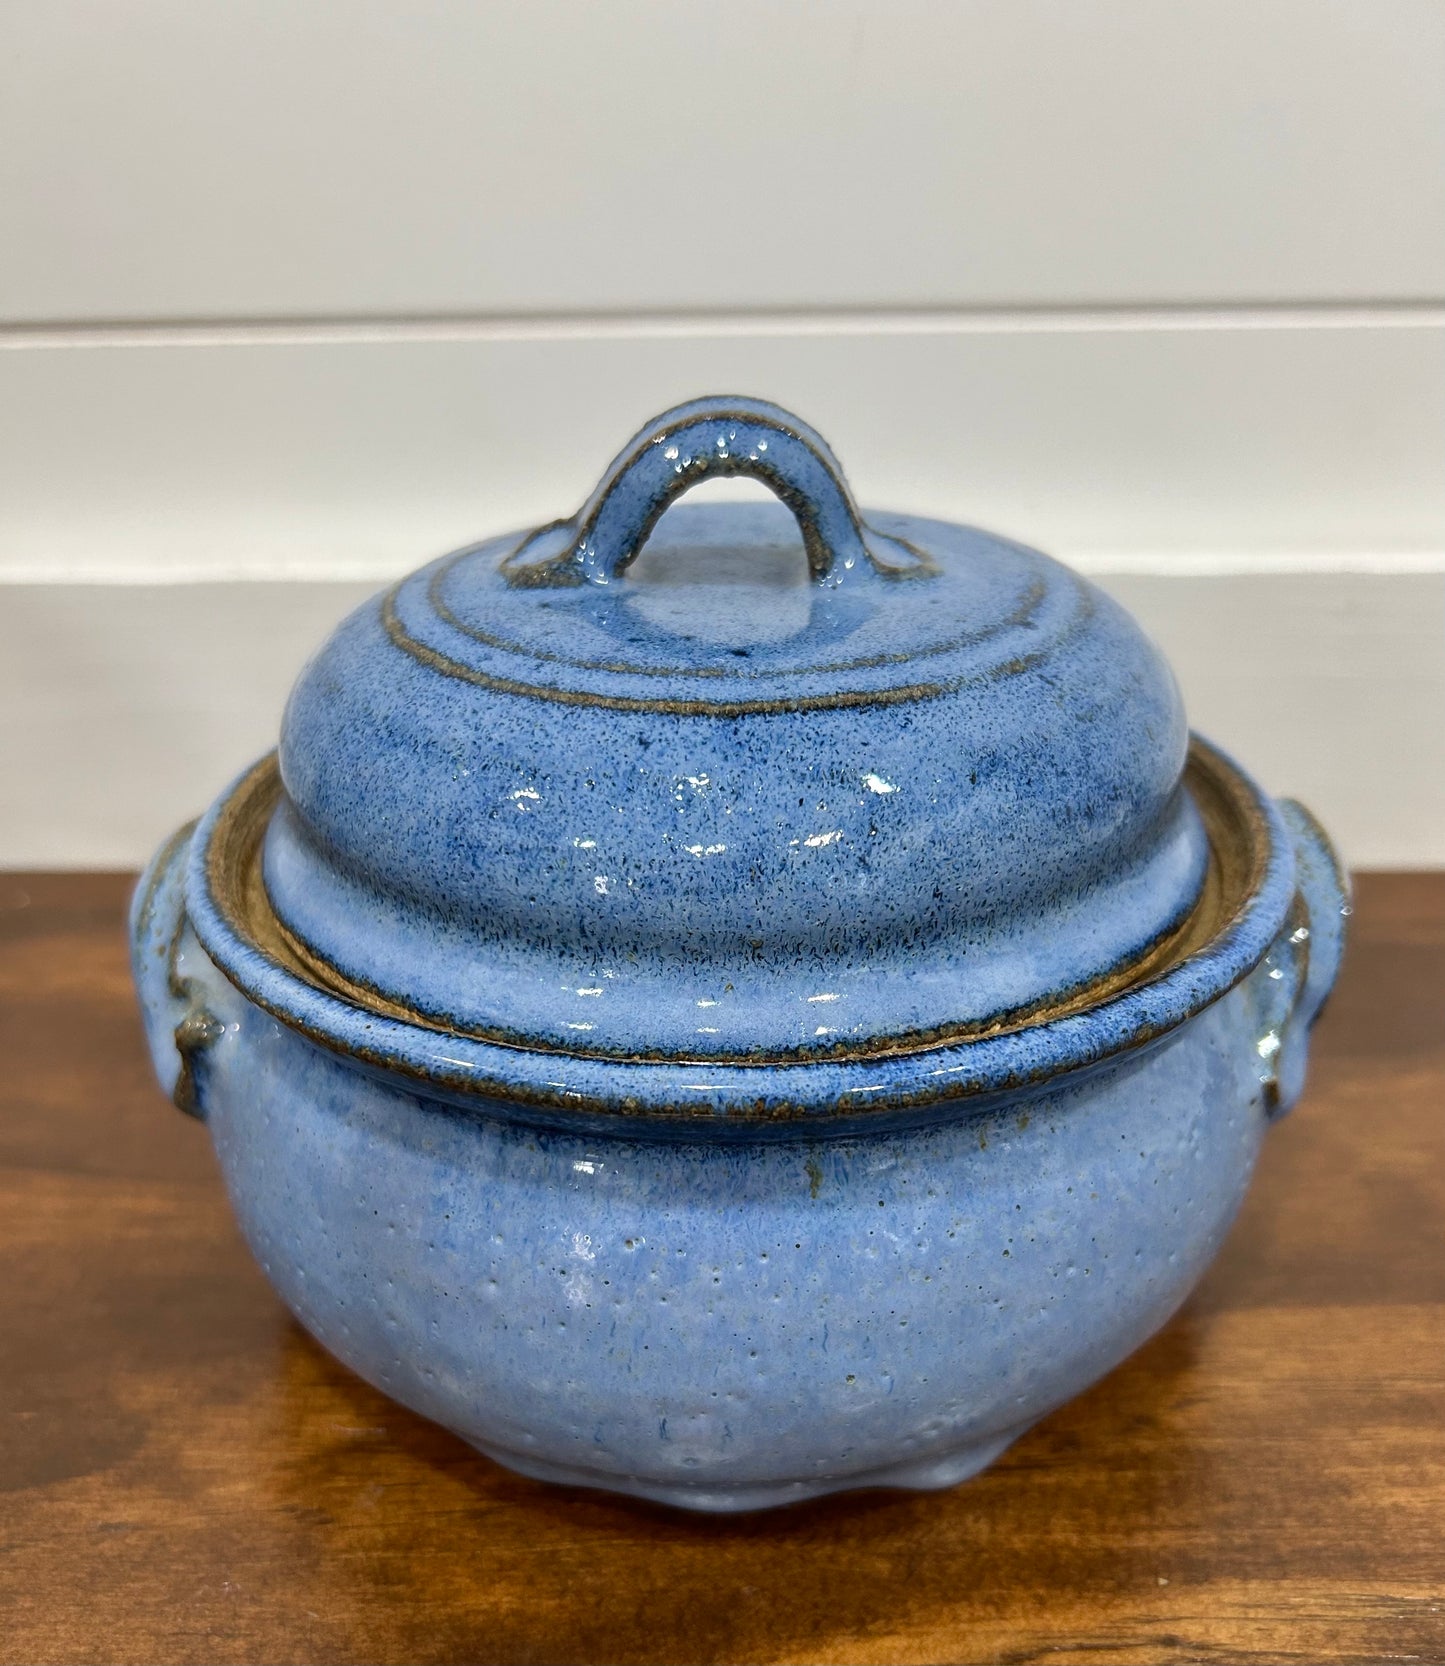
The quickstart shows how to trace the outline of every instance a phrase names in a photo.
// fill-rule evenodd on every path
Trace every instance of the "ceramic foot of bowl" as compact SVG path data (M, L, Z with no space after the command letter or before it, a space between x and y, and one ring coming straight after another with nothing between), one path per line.
M703 1513L726 1514L773 1509L835 1494L865 1490L938 1491L966 1482L989 1466L1031 1426L1021 1425L1007 1432L924 1458L888 1464L873 1469L843 1472L814 1480L789 1480L726 1486L690 1485L683 1481L669 1485L650 1477L626 1477L540 1460L522 1452L469 1441L486 1457L531 1479L567 1486L617 1493L676 1508Z

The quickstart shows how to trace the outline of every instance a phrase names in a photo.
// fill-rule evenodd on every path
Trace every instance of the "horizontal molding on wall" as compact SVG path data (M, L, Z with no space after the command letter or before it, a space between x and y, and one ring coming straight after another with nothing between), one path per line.
M905 0L808 3L527 0L526 4L335 5L334 0L52 0L6 7L0 27L0 317L16 320L717 307L1407 298L1440 294L1445 277L1445 7L1428 0Z
M134 328L80 350L49 338L0 355L0 581L383 577L474 538L552 518L579 504L609 457L640 422L674 402L707 391L755 392L792 407L830 436L862 501L988 525L1098 570L1354 569L1431 571L1445 547L1445 317L1386 308L1341 323L1294 318L1217 327L1217 309L1173 317L1167 327L1096 327L1102 315L1052 315L1037 328L1018 310L984 328L951 316L894 329L884 317L804 331L792 314L772 320L693 319L682 332L644 318L617 330L393 325L335 339L247 335L240 325L166 338Z
M694 312L658 309L623 312L540 312L277 317L0 322L0 351L143 347L229 347L387 344L414 341L472 342L723 338L732 337L853 336L1352 329L1437 329L1445 325L1445 300L1417 299L1399 301L1228 303L1045 306L814 307L790 309L736 308Z
M137 866L174 826L199 812L246 763L274 744L285 695L302 663L336 621L374 592L370 584L249 582L145 586L0 586L0 867ZM1232 751L1270 790L1302 797L1331 828L1349 861L1362 866L1430 866L1445 862L1445 574L1322 573L1205 575L1115 574L1100 577L1163 647L1177 669L1193 724Z

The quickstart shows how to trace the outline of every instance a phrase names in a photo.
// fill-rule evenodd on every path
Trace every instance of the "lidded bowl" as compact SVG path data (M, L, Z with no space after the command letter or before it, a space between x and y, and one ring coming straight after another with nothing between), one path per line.
M667 411L633 438L575 517L466 548L411 575L346 620L300 674L277 752L247 773L155 864L136 905L137 966L159 1071L211 1122L242 1220L287 1301L343 1359L517 1468L703 1506L734 1509L852 1485L956 1480L1161 1321L1205 1263L1243 1189L1259 1128L1299 1090L1304 1032L1335 974L1345 893L1326 841L1302 811L1277 806L1189 728L1170 668L1125 610L1059 563L1011 541L941 521L858 511L827 444L801 421L762 401L717 397ZM659 1219L683 1260L715 1271L679 1282L672 1315L707 1315L715 1379L739 1405L722 1438L681 1331L649 1361L588 1323L517 1349L505 1318L474 1294L438 1387L435 1336L445 1288L486 1263L519 1312L568 1306L526 1258L557 1253L594 1294L628 1281ZM1144 1138L1145 1196L1128 1159L1089 1236L1130 1241L1108 1303L1060 1299L1043 1262L1015 1278L1040 1317L1010 1331L973 1275L1004 1225L1066 1248L1089 1221L1066 1177L1107 1172ZM477 1228L442 1259L382 1242L339 1195L361 1169L420 1232L443 1196ZM861 1401L824 1358L834 1325L859 1348L902 1303L936 1341L889 1338L892 1408ZM367 1340L338 1315L388 1262L409 1313ZM761 479L777 501L672 507L699 480L736 474ZM762 1302L778 1224L812 1271ZM521 1263L478 1233L499 1209L528 1245ZM1205 1171L1197 1220L1180 1219L1185 1156ZM596 1440L585 1446L567 1396L585 1399ZM766 1344L772 1389L744 1391ZM518 1129L541 1129L537 1160L518 1156ZM704 1430L679 1456L668 1420ZM947 1367L976 1325L977 1362ZM525 1396L527 1374L573 1386Z

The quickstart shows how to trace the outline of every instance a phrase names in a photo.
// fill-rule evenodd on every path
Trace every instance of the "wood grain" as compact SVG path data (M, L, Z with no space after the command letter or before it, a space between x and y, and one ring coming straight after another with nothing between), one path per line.
M761 1518L715 1522L516 1479L372 1392L320 1351L285 1316L237 1240L204 1135L169 1109L150 1080L131 1000L120 923L124 876L0 877L0 1660L7 1662L1157 1662L1445 1660L1445 876L1363 876L1347 974L1319 1032L1313 1083L1300 1110L1273 1134L1245 1210L1217 1265L1176 1322L1101 1385L1042 1424L985 1476L949 1494L836 1499Z

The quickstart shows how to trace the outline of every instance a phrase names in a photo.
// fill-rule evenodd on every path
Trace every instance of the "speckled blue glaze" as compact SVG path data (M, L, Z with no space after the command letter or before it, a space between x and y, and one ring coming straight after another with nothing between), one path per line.
M522 1472L716 1511L761 1507L861 1485L951 1485L1122 1358L1176 1309L1216 1250L1244 1192L1266 1125L1300 1094L1308 1031L1339 966L1347 892L1326 838L1298 805L1276 804L1200 741L1194 757L1229 780L1257 852L1248 887L1205 942L1074 1010L1017 1017L1129 959L1189 914L1209 860L1209 835L1180 772L1188 735L1169 671L1125 615L1041 555L941 523L858 514L821 439L771 407L729 399L670 412L635 440L573 520L449 557L350 619L302 675L282 735L280 799L263 761L160 852L135 893L134 970L157 1074L178 1103L207 1122L245 1236L285 1302L321 1341L368 1380ZM240 920L221 856L237 804L265 807L264 886L282 922L343 974L385 992L390 1004L318 977ZM755 472L780 494L797 527L762 507L673 516L638 556L663 507L694 477ZM958 1029L1013 1012L1000 1034Z
M237 1217L266 1273L301 1322L360 1375L509 1466L540 1478L604 1487L701 1510L744 1510L859 1486L945 1487L977 1471L1034 1421L1108 1371L1172 1314L1215 1253L1242 1197L1268 1122L1301 1088L1305 1034L1339 961L1341 883L1312 825L1288 806L1312 930L1288 920L1246 980L1157 1041L1033 1089L937 1102L911 1111L849 1112L763 1127L530 1108L481 1095L435 1092L318 1047L242 996L202 951L185 917L186 840L171 845L140 885L134 917L136 970L157 1070L169 1090L182 1070L173 1035L203 1013L204 1046L190 1055L193 1102L208 1121Z
M1176 685L1163 659L1119 606L1048 557L970 529L898 515L859 521L835 465L794 418L731 399L668 413L625 450L581 516L536 535L499 538L424 569L347 620L301 676L286 714L279 754L287 795L267 835L264 877L278 915L331 964L449 1027L505 1041L605 1054L722 1059L847 1050L987 1019L1065 992L1132 958L1186 915L1201 887L1207 839L1180 780L1188 734ZM765 467L803 524L781 505L676 510L649 551L653 582L624 573L666 484ZM809 529L816 521L842 549L824 543L808 582Z

